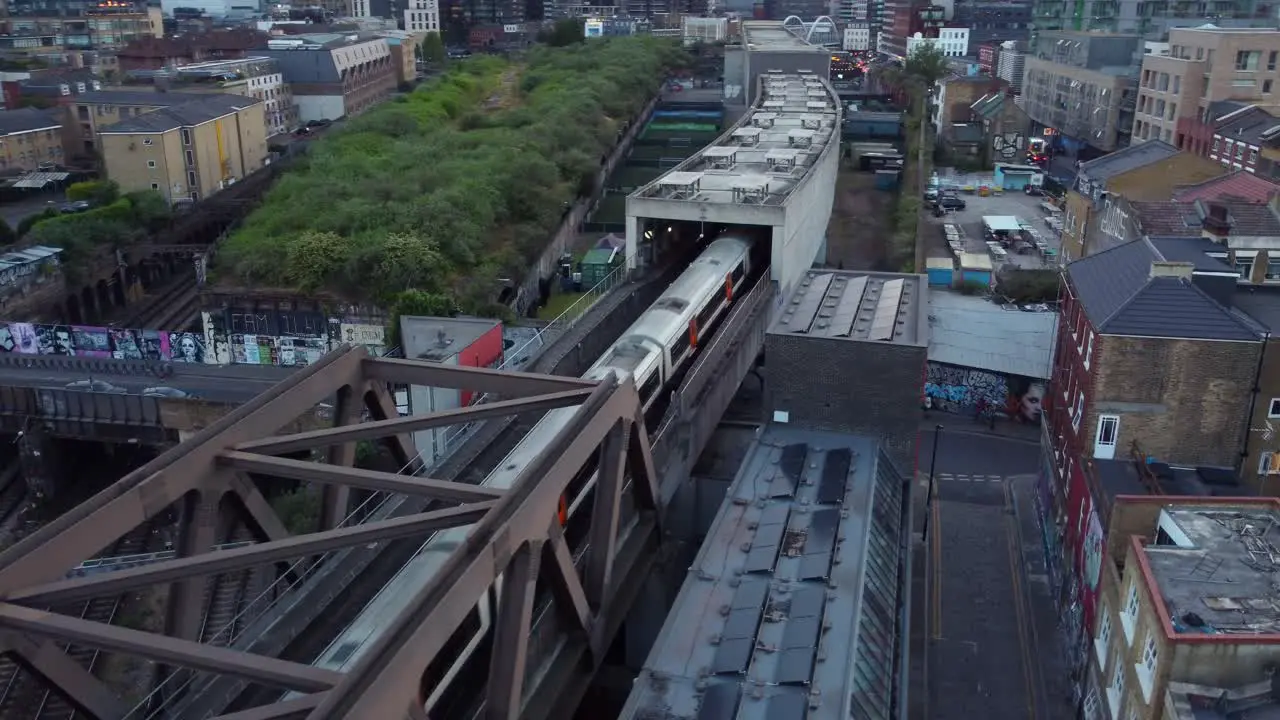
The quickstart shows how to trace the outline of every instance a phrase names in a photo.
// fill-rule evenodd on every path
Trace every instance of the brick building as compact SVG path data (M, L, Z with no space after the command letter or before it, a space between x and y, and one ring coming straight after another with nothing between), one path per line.
M1134 116L1133 141L1161 140L1195 152L1203 151L1215 118L1211 110L1214 103L1226 100L1271 103L1279 96L1280 88L1272 88L1280 74L1280 31L1256 29L1226 29L1207 24L1201 27L1172 29L1169 34L1170 51L1167 55L1151 54L1143 55L1137 111Z
M1166 200L1177 187L1198 183L1224 174L1224 169L1212 160L1179 151L1167 143L1153 141L1132 146L1082 164L1066 197L1062 238L1062 252L1064 260L1077 259L1112 247L1126 240L1122 212L1118 209L1122 202Z
M1098 585L1097 613L1087 642L1088 668L1083 703L1084 717L1187 719L1273 717L1277 709L1272 671L1280 657L1280 612L1274 604L1273 574L1280 570L1280 560L1264 551L1280 542L1280 504L1273 498L1225 497L1221 498L1117 497L1099 543L1088 545L1090 578ZM1235 689L1255 688L1263 684L1268 692L1249 691L1252 702L1244 702ZM1198 711L1191 710L1197 695L1204 699Z
M814 270L803 279L765 337L765 406L772 420L839 432L866 433L882 438L889 455L900 471L909 472L915 461L915 446L921 414L928 341L927 283L922 275ZM818 315L827 302L836 305L831 318Z
M116 69L125 74L135 70L159 70L167 67L227 59L244 58L248 50L265 45L266 35L247 27L212 31L204 34L177 37L153 37L136 40L116 51Z
M283 74L284 81L291 86L300 121L305 122L337 119L357 115L389 97L397 86L397 71L390 46L384 38L355 34L328 33L301 35L270 39L266 48L254 52L276 60Z

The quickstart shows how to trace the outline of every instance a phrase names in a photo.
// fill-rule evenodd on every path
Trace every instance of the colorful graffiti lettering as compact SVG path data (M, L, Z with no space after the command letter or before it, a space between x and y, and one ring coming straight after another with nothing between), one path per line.
M931 362L928 366L924 392L931 408L947 412L969 414L985 409L1004 414L1011 418L1036 423L1040 417L1045 390L1045 384L1039 380L1017 375L1006 375L982 370L963 368Z

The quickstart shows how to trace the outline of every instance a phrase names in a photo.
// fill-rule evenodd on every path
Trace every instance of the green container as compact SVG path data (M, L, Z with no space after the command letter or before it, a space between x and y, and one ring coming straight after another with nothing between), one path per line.
M623 253L616 250L600 248L586 252L581 262L582 286L584 290L594 287L607 277L621 261Z

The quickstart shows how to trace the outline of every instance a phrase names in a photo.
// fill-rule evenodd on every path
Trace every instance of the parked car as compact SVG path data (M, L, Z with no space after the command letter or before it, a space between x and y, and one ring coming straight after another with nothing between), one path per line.
M88 379L87 380L75 381L67 384L64 389L92 392L96 393L127 394L128 390L105 381Z
M1043 188L1041 186L1027 185L1024 189L1025 194L1029 196L1043 196L1044 194Z
M935 204L938 207L947 210L962 210L966 208L966 203L959 197L952 195L940 195Z
M157 386L144 389L141 394L146 397L161 397L179 399L187 398L191 397L189 393L172 387L164 386Z

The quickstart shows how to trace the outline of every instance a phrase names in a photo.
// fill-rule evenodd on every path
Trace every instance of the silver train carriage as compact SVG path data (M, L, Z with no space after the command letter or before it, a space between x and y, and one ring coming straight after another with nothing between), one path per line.
M646 411L653 406L670 379L694 356L700 343L723 317L751 273L751 242L743 236L724 235L714 240L615 343L611 346L582 377L601 380L613 371L621 381L632 377ZM370 601L355 620L319 657L313 665L339 672L356 663L390 620L398 615L421 588L427 585L471 530L468 526L439 531L424 543L417 554ZM426 669L422 682L425 710L437 709L446 714L473 689L452 683L471 663L488 663L487 636L494 620L501 580L485 594ZM569 422L577 408L569 407L549 411L483 482L483 486L509 489L527 465L535 460ZM565 525L588 502L597 477L593 469L574 479L561 503L560 522ZM574 534L566 530L567 538L573 548Z

